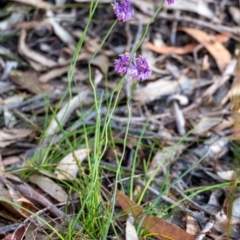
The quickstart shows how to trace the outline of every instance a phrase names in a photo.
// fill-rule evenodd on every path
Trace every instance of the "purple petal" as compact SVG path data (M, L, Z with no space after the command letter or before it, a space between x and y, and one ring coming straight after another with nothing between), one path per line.
M167 0L168 5L174 4L175 0Z
M113 3L112 6L113 6L113 10L118 20L124 22L128 21L134 14L134 10L131 8L131 4L130 4L129 0L121 0L123 1Z
M146 58L144 57L140 57L136 59L136 64L133 65L129 68L128 73L128 74L132 76L133 80L143 80L141 81L148 79L151 75L152 72L150 68Z
M115 60L114 63L114 69L118 74L119 72L120 76L125 75L123 74L127 73L129 66L130 61L130 57L131 57L129 53L124 53L126 54L121 54L119 59Z

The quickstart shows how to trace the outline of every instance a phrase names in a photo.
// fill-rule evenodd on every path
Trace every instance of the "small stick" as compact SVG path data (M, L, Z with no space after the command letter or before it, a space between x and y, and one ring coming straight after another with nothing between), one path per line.
M33 215L32 215L25 219L22 223L18 224L18 225L15 229L11 237L11 240L14 240L14 238L16 234L19 229L26 226L28 222L33 221L34 223L34 219L37 218L36 215L39 216L45 212L51 209L52 206L49 206L45 208L38 211ZM69 203L70 202L65 202L61 203L54 205L56 207L64 206L65 205Z

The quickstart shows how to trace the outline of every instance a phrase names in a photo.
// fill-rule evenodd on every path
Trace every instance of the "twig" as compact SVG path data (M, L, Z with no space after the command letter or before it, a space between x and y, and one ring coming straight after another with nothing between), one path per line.
M28 123L35 128L35 129L40 130L40 127L36 124L30 119L21 112L16 109L14 109L13 112L26 122Z
M130 30L130 24L127 22L125 25L125 29L127 37L126 51L129 52L130 52L131 48L131 44L133 39L133 37Z
M48 207L42 209L38 211L24 220L22 223L18 224L18 225L15 229L11 237L11 240L14 240L15 235L19 229L26 226L28 222L32 221L34 222L33 220L45 212L51 209L52 207L53 206L48 206ZM62 203L61 203L54 205L56 207L60 207L70 203L71 202L64 202Z
M173 136L169 137L163 136L161 134L148 131L145 131L143 137L144 138L154 138L163 140L176 141L182 140L183 141L196 141L197 138L195 137L177 137ZM141 135L143 130L139 129L137 129L129 128L129 133ZM124 126L120 126L116 124L112 124L111 127L115 129L123 130L127 128Z
M195 63L196 74L198 82L200 82L200 69L198 59L198 55L197 55L199 50L200 50L204 47L202 46L204 45L200 44L196 47L195 48L193 52L194 59Z
M188 16L184 16L180 15L181 16L176 16L173 14L168 14L164 12L160 12L157 17L157 19L176 20L180 21L181 22L188 22L192 24L193 23L200 26L209 28L213 30L221 33L228 32L234 34L234 35L230 36L234 39L238 41L240 41L240 36L239 38L240 32L240 27L230 27L223 25L218 24L214 24L210 22L205 22L207 21L196 19L198 18L193 18ZM149 16L151 16L155 13L154 12L143 7L139 4L136 6L144 13Z
M199 219L198 215L197 215L193 212L187 209L181 204L179 204L170 198L164 195L162 195L161 198L162 200L171 205L176 205L176 208L178 208L182 211L187 212L189 214L193 217L197 219ZM160 192L153 188L154 187L148 186L148 189L149 191L157 196L161 195L160 194ZM145 182L139 179L136 180L137 184L138 184L143 187L147 187L146 186Z
M113 163L111 163L101 160L100 164L104 167L104 166L112 168L117 169L118 165L117 167L117 164ZM122 169L127 172L132 172L132 169L128 167L122 166L121 165L121 169ZM140 174L144 172L141 171L136 169L135 172L135 174Z
M0 229L0 233L1 235L6 234L13 231L14 230L19 226L19 223L13 223L15 224L11 224L6 226L1 226Z
M192 200L180 190L177 186L173 186L172 189L174 189L179 195L185 199L192 205L199 210L200 210L211 216L215 218L216 213L214 213L206 209L198 204Z
M206 233L210 231L212 228L215 222L216 221L210 220L205 226L203 230L201 232L199 236L194 239L197 240L201 240L205 237Z
M24 183L19 183L21 184L15 184L14 186L22 195L28 199L36 201L41 205L47 207L52 214L62 219L63 218L65 219L67 223L69 223L71 222L71 218L67 216L66 215L64 212L59 209L47 199L42 195L40 194L30 186L28 184ZM81 229L81 226L77 225L76 228L77 230Z
M178 21L179 20L175 19L172 25L171 38L171 45L175 45L176 43L176 35L177 31ZM180 10L176 10L176 12L174 14L176 18L180 16L181 15L181 11Z

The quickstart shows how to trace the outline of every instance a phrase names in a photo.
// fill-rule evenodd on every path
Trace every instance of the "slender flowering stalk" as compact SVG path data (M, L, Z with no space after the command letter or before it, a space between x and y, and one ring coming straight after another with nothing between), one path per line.
M134 10L131 8L131 4L130 4L129 0L123 0L119 2L115 2L111 5L113 6L113 10L118 20L124 22L128 21L134 14Z

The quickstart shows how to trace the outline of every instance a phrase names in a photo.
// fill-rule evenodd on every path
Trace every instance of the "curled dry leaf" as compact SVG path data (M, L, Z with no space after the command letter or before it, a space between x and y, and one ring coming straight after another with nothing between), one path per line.
M43 93L51 92L53 90L53 86L46 84L40 82L38 75L35 71L24 71L26 72L20 71L12 71L9 76L9 79L18 86L19 86L19 88L25 89L32 93L36 94Z
M21 195L20 192L15 189L13 184L2 176L0 178L0 195L1 199L0 201L3 206L18 217L29 217L30 214L22 208L25 208L31 211L35 211L37 209L35 205Z
M59 77L67 72L69 68L69 66L65 66L63 67L54 69L46 73L41 75L39 79L39 81L44 83L48 82L48 81L53 79L57 77Z
M175 93L177 90L179 86L179 83L175 81L175 82L168 80L161 79L159 80L148 84L144 87L140 87L135 90L133 94L133 99L138 101L142 101L142 102L154 100L163 96Z
M48 177L37 175L32 175L29 179L31 182L35 184L47 193L53 198L59 202L66 202L68 198L68 196L66 192L64 191L62 187L61 187Z
M3 148L13 143L17 142L30 135L33 131L29 129L1 129L0 132L0 148Z
M220 123L222 120L222 118L216 117L204 117L202 118L201 118L199 122L198 122L196 126L194 126L194 133L197 134L201 134L209 130L213 127Z
M42 55L37 52L34 51L29 48L28 47L25 42L25 37L26 39L27 34L26 30L22 29L20 34L18 46L18 50L20 54L28 59L28 58L33 61L34 61L39 64L46 67L53 67L57 66L57 63L54 61Z
M69 45L70 48L74 49L76 43L72 35L58 23L54 17L54 16L53 12L49 10L47 13L48 19L48 21L51 25L55 34L66 44Z
M231 55L230 53L220 42L216 41L216 40L215 36L211 36L204 32L198 29L188 28L181 28L179 29L185 32L195 39L205 47L213 57L215 60L217 64L220 71L223 72L230 62L231 60Z
M58 179L63 180L71 180L75 179L79 169L79 166L83 160L87 157L89 152L90 152L90 149L80 149L78 150L73 151L75 152L70 153L63 158L59 163L55 171L55 174Z
M162 54L176 54L180 55L187 54L193 52L195 48L199 45L194 43L186 45L181 47L169 46L157 46L150 42L146 42L146 46L151 50L157 53Z
M191 92L191 90L193 86L193 82L188 80L190 79L185 77L181 77L178 81L172 81L168 79L160 79L154 82L148 83L146 86L137 88L134 92L133 95L133 99L138 101L142 101L142 102L155 100L167 95L173 94L181 90L182 91Z
M109 66L109 58L102 54L97 56L92 60L92 62L91 63L96 66L99 67L100 71L101 69L102 74L106 74Z
M191 43L184 46L179 47L173 46L157 46L154 44L150 42L146 42L146 46L153 51L160 54L175 54L182 55L190 53L192 53L196 48L199 44L197 43ZM224 34L219 34L215 36L215 40L221 43L227 42L229 40L230 36L222 35Z
M23 22L19 22L15 24L14 23L14 28L28 30L34 28L45 27L50 30L51 29L51 25L46 21L45 20L41 21L30 21L32 22L27 21Z

